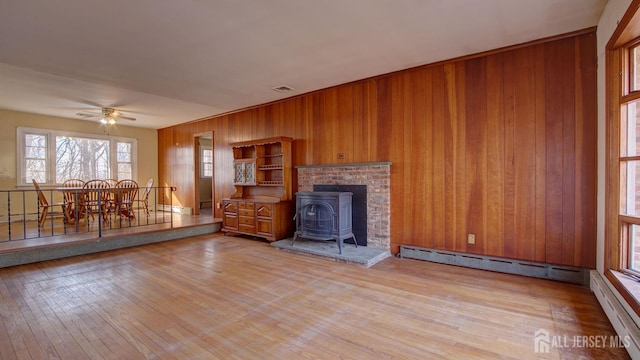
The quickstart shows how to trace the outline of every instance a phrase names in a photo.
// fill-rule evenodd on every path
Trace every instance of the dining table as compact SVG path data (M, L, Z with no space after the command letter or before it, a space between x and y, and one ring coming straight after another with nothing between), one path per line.
M82 212L79 206L81 203L80 199L84 191L84 187L60 187L55 189L63 194L65 204L64 209L64 216L66 224L70 225L75 223L77 217L81 217Z

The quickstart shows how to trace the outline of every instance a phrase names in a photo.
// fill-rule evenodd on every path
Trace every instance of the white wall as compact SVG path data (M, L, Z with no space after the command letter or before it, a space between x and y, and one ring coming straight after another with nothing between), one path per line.
M605 102L606 96L605 91L606 87L605 76L606 71L605 64L605 49L606 45L624 14L631 3L631 0L610 0L599 20L597 32L598 71L597 75L598 87L597 99L598 115L598 169L598 188L597 235L597 257L596 268L602 275L604 272L604 240L605 234L604 230L605 208L605 172L606 160L605 156L606 152L605 148L606 138L606 113Z

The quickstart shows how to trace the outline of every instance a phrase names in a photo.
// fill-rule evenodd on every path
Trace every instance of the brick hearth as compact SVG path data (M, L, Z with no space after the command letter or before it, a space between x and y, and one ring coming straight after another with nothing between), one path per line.
M298 172L298 191L313 191L313 184L342 185L367 185L367 246L390 250L390 217L391 213L390 204L390 162L377 162L375 163L340 164L328 165L312 165L296 167Z

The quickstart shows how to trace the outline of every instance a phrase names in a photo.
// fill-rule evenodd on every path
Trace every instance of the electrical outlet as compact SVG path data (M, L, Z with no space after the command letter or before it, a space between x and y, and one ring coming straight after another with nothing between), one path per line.
M471 244L475 244L475 234L468 234L468 243Z
M337 153L337 158L340 160L344 160L345 158L345 154L343 153Z

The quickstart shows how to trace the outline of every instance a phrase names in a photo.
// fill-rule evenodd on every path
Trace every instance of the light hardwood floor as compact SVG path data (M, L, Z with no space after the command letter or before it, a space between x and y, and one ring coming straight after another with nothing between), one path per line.
M264 242L214 234L102 253L0 269L0 358L5 359L138 359L149 358L172 359L447 359L544 358L624 359L628 356L623 348L551 348L548 354L534 353L534 331L544 329L557 336L610 336L614 333L592 292L581 286L391 257L369 269L278 251Z

